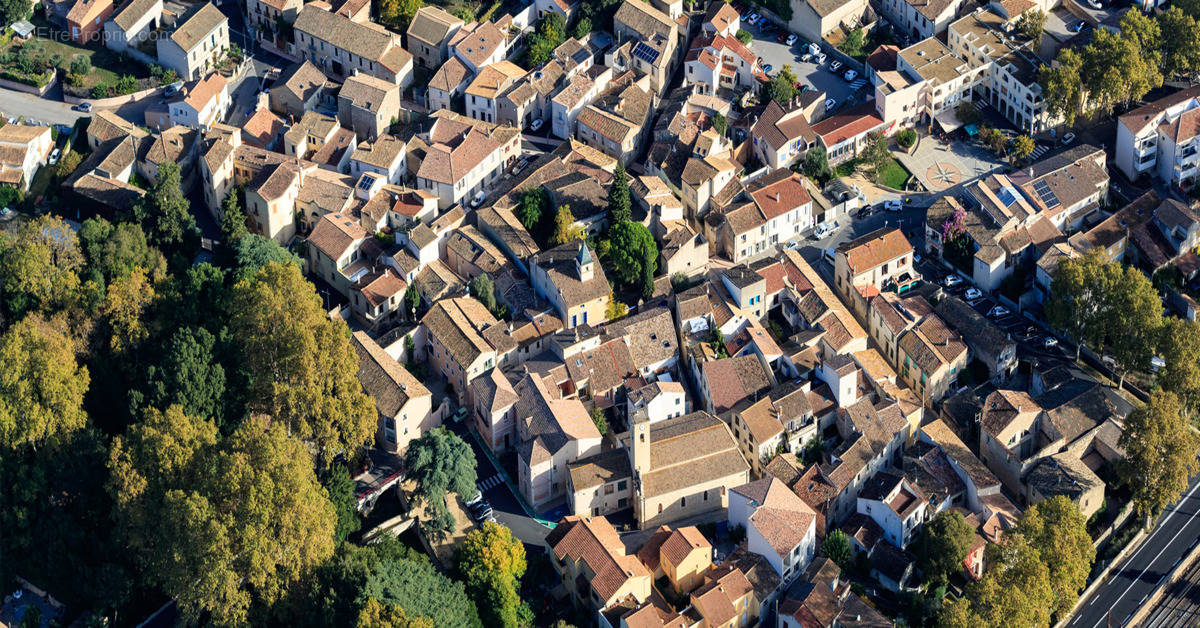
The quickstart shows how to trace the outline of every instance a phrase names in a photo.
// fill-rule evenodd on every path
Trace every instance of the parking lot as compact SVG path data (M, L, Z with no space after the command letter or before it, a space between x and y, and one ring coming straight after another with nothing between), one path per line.
M1012 311L989 296L976 294L972 285L965 280L953 286L947 286L946 277L948 273L945 269L924 271L926 279L937 282L945 292L967 301L975 311L987 318L1011 336L1017 343L1022 357L1037 357L1043 359L1071 359L1064 347L1054 338L1047 347L1047 338L1053 338L1044 329L1022 314ZM926 268L935 268L934 263L929 263Z
M776 41L780 33L789 34L786 30L775 26L769 36L763 33L764 22L754 26L742 26L755 37L749 45L750 50L760 57L762 66L773 66L769 74L775 76L785 64L791 66L793 72L801 83L825 92L827 98L834 98L837 103L835 110L863 102L866 91L870 88L869 82L857 91L852 90L850 85L840 74L836 74L828 70L829 61L823 66L800 60L807 50L808 43L800 37L792 46Z

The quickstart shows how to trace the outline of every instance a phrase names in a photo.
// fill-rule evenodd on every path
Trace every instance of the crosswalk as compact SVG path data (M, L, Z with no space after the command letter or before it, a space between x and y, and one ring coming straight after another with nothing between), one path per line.
M1035 161L1041 157L1044 154L1050 150L1050 147L1040 144L1035 147L1035 149L1030 155L1030 161Z
M850 87L854 92L866 85L867 80L860 78L850 83Z
M485 492L504 482L499 475L494 475L476 484L481 492Z

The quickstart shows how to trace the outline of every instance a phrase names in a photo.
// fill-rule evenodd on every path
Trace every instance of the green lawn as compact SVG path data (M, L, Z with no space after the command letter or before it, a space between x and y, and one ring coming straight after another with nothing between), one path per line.
M903 190L906 183L911 177L910 173L898 162L894 159L890 159L886 166L882 170L876 178L878 183L887 187L899 190Z
M122 75L130 74L137 78L144 78L150 76L149 69L142 63L126 57L106 48L98 41L85 46L70 41L64 32L51 24L39 15L31 20L40 32L50 32L54 36L47 38L35 38L31 40L44 48L50 57L60 56L59 68L68 68L72 59L80 54L90 57L92 68L85 83L86 88L101 82L112 84ZM14 38L9 44L0 49L0 53L6 53L23 43Z

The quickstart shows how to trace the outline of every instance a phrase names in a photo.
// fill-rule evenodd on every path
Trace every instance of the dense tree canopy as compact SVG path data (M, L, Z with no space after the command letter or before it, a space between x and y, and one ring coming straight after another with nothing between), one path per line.
M429 512L431 519L423 523L428 532L437 536L453 528L454 521L445 504L446 492L453 492L465 498L471 498L476 491L476 463L473 451L460 437L444 428L436 428L425 433L410 443L405 457L408 477L416 481L416 496Z
M481 527L468 534L457 550L456 558L458 569L469 593L477 603L485 625L501 627L531 625L531 613L520 597L519 586L526 569L525 549L522 543L513 536L510 528L491 522L485 522Z
M65 437L83 428L88 420L82 404L89 385L89 369L78 364L75 354L76 341L67 334L61 321L50 322L32 314L14 325L0 337L0 455L7 448L22 446L38 446L53 438Z
M203 327L186 327L178 329L172 334L159 364L151 365L147 372L145 401L154 407L163 410L172 405L179 405L185 414L212 419L220 428L224 423L225 411L226 375L224 367L217 359L217 338Z
M1126 418L1124 431L1119 442L1125 450L1125 459L1120 467L1122 476L1133 493L1133 502L1138 514L1148 521L1155 517L1169 504L1175 501L1186 487L1190 476L1200 470L1197 455L1200 450L1200 438L1190 426L1182 403L1177 395L1171 392L1157 392L1152 395L1149 403L1136 409Z
M631 220L631 201L627 175L623 167L619 163L614 173L614 178L608 192L608 216L610 227Z
M0 295L6 312L17 319L27 311L53 312L65 307L77 298L83 259L75 232L61 219L46 215L24 223L11 238L0 235Z
M918 540L916 551L922 570L926 576L927 581L934 583L947 583L950 577L962 569L963 563L974 540L974 531L959 512L947 510L939 513L925 525Z
M1054 594L1048 569L1039 552L1020 534L1010 533L998 544L987 546L986 561L989 567L982 580L967 587L966 597L945 604L939 617L939 624L953 628L1004 628L1013 626L1042 627L1050 624Z
M657 267L658 249L653 237L645 226L639 223L627 221L615 225L609 230L610 259L619 281L628 285L641 285L644 297L648 297L653 287L653 277Z
M179 166L173 162L166 162L158 166L156 182L146 194L134 203L132 210L135 217L155 245L169 251L178 251L190 243L198 233L195 220L190 211L190 203L183 194Z
M1160 354L1166 364L1159 372L1157 382L1165 390L1175 393L1193 418L1200 409L1200 323L1172 317L1165 322L1161 336Z
M1095 550L1084 519L1077 505L1064 496L1055 496L1031 507L1024 513L1015 530L1039 551L1041 560L1046 564L1054 597L1052 612L1059 618L1064 617L1074 605L1086 583L1095 558Z
M264 413L285 426L289 434L315 443L325 462L331 454L355 449L373 436L376 425L376 410L357 379L357 357L350 345L345 324L341 320L331 321L322 310L319 299L296 265L269 263L251 277L241 281L233 288L230 327L238 338L243 364L249 378L250 410Z
M311 457L301 442L287 436L283 426L255 420L244 422L231 436L222 441L213 422L188 416L176 405L164 411L149 409L144 420L116 439L111 450L109 491L117 505L117 522L147 580L175 598L185 616L193 618L206 610L217 624L244 624L252 600L272 602L280 598L288 587L333 553L335 512L314 474Z
M299 267L301 262L299 257L281 246L274 240L258 234L248 234L237 239L234 246L237 270L235 276L238 280L253 276L260 269L270 263L283 264L293 264Z
M766 97L774 101L784 108L788 107L798 91L796 87L797 78L792 71L791 66L785 64L775 76L771 77L769 81L764 85L764 92Z
M468 595L462 583L453 581L442 575L430 563L405 560L382 561L368 576L363 592L364 598L373 598L381 602L404 609L408 616L431 618L436 626L458 626L469 628L482 626L475 603Z

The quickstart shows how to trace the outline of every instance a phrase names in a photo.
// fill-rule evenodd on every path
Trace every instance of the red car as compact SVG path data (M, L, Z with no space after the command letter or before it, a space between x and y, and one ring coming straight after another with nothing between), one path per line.
M782 43L786 41L788 33L786 32L780 34L777 38L777 42Z

